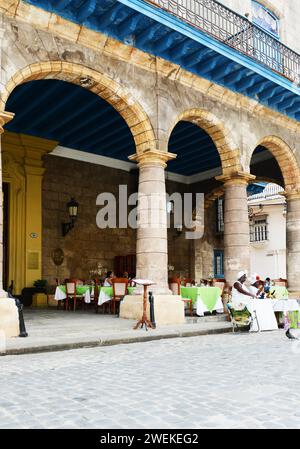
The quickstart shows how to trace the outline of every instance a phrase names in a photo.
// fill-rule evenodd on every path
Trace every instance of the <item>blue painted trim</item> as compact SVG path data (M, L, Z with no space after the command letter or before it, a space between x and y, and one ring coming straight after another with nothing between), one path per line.
M119 0L117 1L155 20L168 27L169 27L211 49L216 51L224 56L228 57L234 61L245 66L250 69L258 73L262 76L278 84L283 87L292 91L298 95L300 95L300 89L293 84L292 82L277 74L270 69L264 66L252 59L214 39L210 36L205 34L173 16L169 13L162 10L140 0Z

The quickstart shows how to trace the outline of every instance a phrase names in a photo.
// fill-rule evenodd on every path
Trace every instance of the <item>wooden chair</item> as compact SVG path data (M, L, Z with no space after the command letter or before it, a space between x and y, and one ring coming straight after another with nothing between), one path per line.
M195 285L195 280L187 278L185 278L183 282L183 285L186 287L190 287Z
M280 278L275 280L274 281L274 285L277 286L283 286L287 288L288 284L287 279Z
M180 291L181 286L181 282L180 278L170 278L168 282L169 283L169 287L172 292L173 295L181 295L181 289ZM188 298L181 298L181 299L189 308L190 312L190 316L193 316L193 304L192 299Z
M73 301L73 311L77 310L76 309L77 302L83 303L83 296L81 295L77 295L76 291L77 281L76 279L70 279L65 283L66 289L66 296L67 294L65 306L66 310L68 310L70 301Z
M226 283L225 279L217 278L216 277L213 281L213 286L216 287L220 288L221 290L221 297L223 296L224 290Z
M120 303L121 301L127 293L128 285L129 281L128 278L113 278L112 281L113 292L113 296L111 302L111 309L113 314L116 314L116 303L118 303L120 308Z

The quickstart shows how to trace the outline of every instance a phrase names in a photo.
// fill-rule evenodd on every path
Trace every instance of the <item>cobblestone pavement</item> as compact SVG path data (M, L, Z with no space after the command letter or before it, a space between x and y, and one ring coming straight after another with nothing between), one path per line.
M0 358L1 383L0 388L0 428L146 428L300 428L300 344L287 339L282 330L269 333L255 334L228 334L155 341L115 346L28 355L6 356Z

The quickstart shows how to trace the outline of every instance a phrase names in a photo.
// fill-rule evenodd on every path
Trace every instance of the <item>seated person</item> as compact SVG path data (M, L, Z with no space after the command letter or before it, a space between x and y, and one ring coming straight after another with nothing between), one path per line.
M233 305L237 304L244 303L254 319L251 325L251 331L273 330L278 328L275 316L272 305L270 301L262 301L258 300L257 295L259 289L254 286L252 291L248 290L243 283L246 281L247 277L245 272L240 272L238 275L238 281L234 285L232 291L232 301ZM254 279L254 284L256 284L256 279Z
M238 304L242 302L246 302L251 298L256 298L256 295L248 290L246 286L244 284L247 279L247 275L245 271L242 271L238 273L238 278L236 282L234 284L232 290L232 303L234 304Z
M263 299L265 296L264 288L264 284L262 281L258 280L254 277L252 279L251 287L250 285L249 291L255 295L257 299L258 298Z
M269 293L270 292L271 282L270 278L268 277L267 277L264 283L264 291L265 293Z
M108 271L105 278L103 286L105 287L109 287L112 286L112 282L111 280L114 276L113 271Z

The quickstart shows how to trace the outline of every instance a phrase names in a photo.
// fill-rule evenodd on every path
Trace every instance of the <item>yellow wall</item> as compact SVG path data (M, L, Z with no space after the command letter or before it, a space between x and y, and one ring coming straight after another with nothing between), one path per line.
M8 182L10 186L9 210L9 282L14 281L14 293L19 294L23 287L31 287L34 281L41 278L42 274L42 180L44 172L42 157L56 146L57 142L16 133L5 132L2 137L2 150L3 182Z

